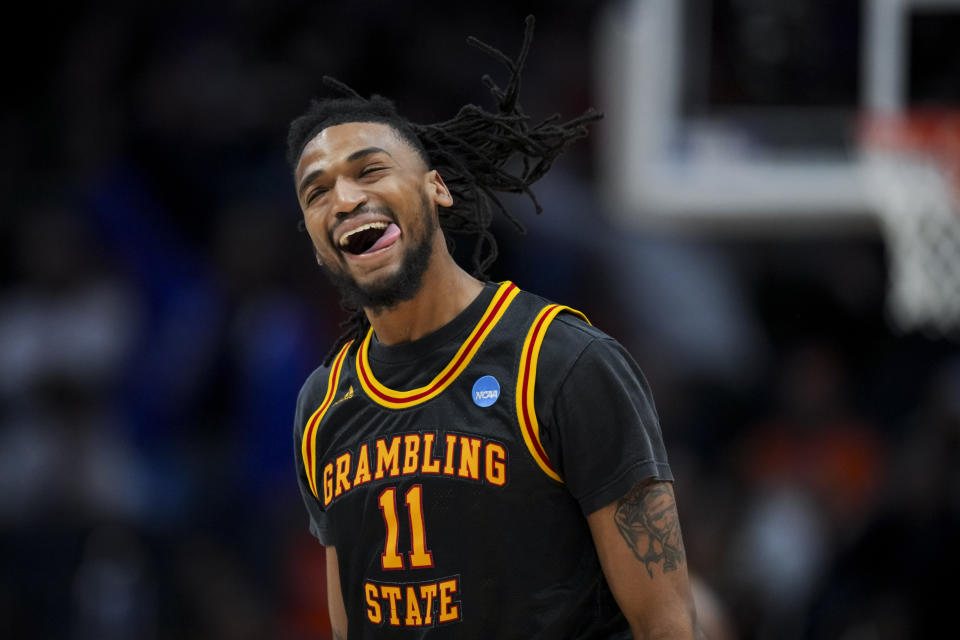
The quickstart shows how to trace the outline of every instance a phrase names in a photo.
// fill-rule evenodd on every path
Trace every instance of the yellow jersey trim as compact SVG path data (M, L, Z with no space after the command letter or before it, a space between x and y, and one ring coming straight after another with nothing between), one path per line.
M523 438L528 450L536 463L547 476L562 483L562 478L551 463L541 443L539 431L539 425L535 410L534 395L539 354L548 327L558 314L565 311L575 314L589 324L587 317L582 313L569 307L552 304L542 309L530 327L524 342L517 381L516 398L517 414Z
M316 482L316 471L315 442L319 424L327 410L331 405L337 389L344 359L349 348L353 341L351 340L340 351L334 361L329 373L327 391L324 399L320 406L311 416L304 430L301 447L302 457L310 489L314 496L319 500Z
M457 352L443 370L426 385L407 391L401 391L390 389L377 380L371 369L368 358L369 348L373 334L372 327L368 332L356 355L356 367L360 384L364 391L375 403L390 409L404 409L421 404L437 396L450 386L465 369L520 291L516 285L508 281L501 284L483 315Z

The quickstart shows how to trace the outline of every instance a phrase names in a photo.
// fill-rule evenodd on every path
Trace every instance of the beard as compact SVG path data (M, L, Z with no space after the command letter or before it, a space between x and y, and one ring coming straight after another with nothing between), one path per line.
M434 237L437 227L428 199L422 193L421 198L421 215L425 225L422 236L419 241L409 246L404 253L399 270L390 276L366 285L362 285L344 269L334 269L330 264L323 270L327 277L340 293L342 305L349 310L366 309L375 314L393 307L399 303L414 298L422 287L424 274L429 265L433 250ZM386 211L393 220L397 220L392 211Z

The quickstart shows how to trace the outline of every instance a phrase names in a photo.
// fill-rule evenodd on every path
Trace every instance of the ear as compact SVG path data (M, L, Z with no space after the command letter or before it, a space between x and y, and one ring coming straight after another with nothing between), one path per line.
M427 174L427 193L438 206L445 207L450 207L453 203L453 198L450 192L439 173L435 170L430 170Z

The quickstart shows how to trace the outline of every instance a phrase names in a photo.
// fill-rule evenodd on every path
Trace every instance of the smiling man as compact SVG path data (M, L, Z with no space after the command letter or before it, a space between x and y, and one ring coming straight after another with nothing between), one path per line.
M483 286L453 262L437 219L436 206L451 207L453 199L437 170L428 170L426 154L398 132L395 123L371 121L334 123L343 118L385 118L377 110L389 116L391 107L380 99L361 105L368 113L353 115L358 108L348 100L330 101L324 106L333 113L347 111L321 120L321 130L304 146L294 171L305 224L318 259L340 292L346 307L364 310L372 316L395 315L402 302L409 320L401 324L406 334L393 336L387 326L376 337L385 344L412 339L420 326L429 327L444 314L443 305L418 306L410 302L424 289L442 294L460 292L462 297L450 296L451 309L476 297Z
M508 88L491 87L499 109L493 114L468 104L455 118L439 125L416 125L400 117L387 99L352 97L314 102L291 126L288 147L299 201L317 259L355 313L352 326L300 390L294 433L298 478L313 532L327 549L328 610L336 638L694 638L694 614L670 471L650 391L637 365L616 341L590 325L582 313L523 291L511 282L487 283L482 274L496 254L488 226L499 206L494 191L526 192L570 142L584 135L593 113L560 125L552 119L531 127L517 105L520 71L531 41L532 21ZM472 274L460 267L450 254L445 233L475 232L480 237ZM506 170L516 156L523 160L516 175Z

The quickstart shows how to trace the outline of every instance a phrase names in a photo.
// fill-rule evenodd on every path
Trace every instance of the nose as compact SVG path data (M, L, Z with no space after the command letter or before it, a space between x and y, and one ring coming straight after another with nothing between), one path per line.
M343 217L353 211L366 202L367 198L365 191L354 181L341 175L337 179L332 189L334 213L339 217Z

